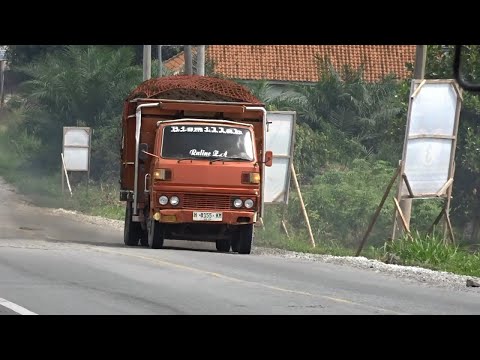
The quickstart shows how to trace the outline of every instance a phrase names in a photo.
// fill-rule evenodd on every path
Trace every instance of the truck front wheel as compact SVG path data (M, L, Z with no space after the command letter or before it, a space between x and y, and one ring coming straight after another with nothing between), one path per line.
M230 239L218 239L220 240L216 240L216 248L218 252L229 252L230 250L231 244Z
M251 252L251 248L253 239L254 225L252 224L249 224L245 225L241 225L240 230L238 234L239 235L238 240L238 244L236 244L236 247L238 247L238 253L241 254L250 254Z
M148 222L148 246L153 249L158 249L163 248L164 240L164 230L163 225L159 222L153 219L149 219Z
M127 201L125 214L124 231L124 241L125 245L130 246L137 246L142 235L143 231L139 222L132 222L132 203Z
M231 246L232 252L238 252L239 246L240 232L235 232L237 233L233 233L231 242Z

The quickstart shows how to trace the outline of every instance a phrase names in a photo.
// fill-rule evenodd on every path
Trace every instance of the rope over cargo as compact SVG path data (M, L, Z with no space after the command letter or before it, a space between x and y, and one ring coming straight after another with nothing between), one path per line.
M256 98L247 88L233 81L224 79L195 75L176 75L173 76L149 79L140 84L136 89L131 92L126 101L138 98L157 98L170 99L191 100L214 101L244 102L258 104L262 102Z

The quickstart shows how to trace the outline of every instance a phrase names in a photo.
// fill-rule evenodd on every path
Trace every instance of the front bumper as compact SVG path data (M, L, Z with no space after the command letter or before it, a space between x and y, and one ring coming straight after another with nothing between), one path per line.
M154 218L162 223L194 223L217 224L227 224L231 225L250 224L254 224L257 220L257 211L228 210L209 210L173 209L163 209L154 211ZM209 212L222 213L222 221L208 221L194 220L193 217L194 212L209 213Z

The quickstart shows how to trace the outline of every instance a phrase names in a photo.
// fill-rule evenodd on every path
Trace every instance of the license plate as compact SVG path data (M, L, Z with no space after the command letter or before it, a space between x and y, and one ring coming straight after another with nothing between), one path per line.
M220 212L193 212L193 220L196 221L222 221L222 213Z

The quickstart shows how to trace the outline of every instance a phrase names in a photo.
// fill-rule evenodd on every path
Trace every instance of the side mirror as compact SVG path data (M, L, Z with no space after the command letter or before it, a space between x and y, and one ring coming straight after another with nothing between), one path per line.
M144 143L141 143L139 146L139 155L138 153L139 160L144 161L148 158L147 154L146 154L142 151L148 151L148 144Z
M273 152L271 151L266 151L265 156L265 164L267 167L271 167L273 162Z

